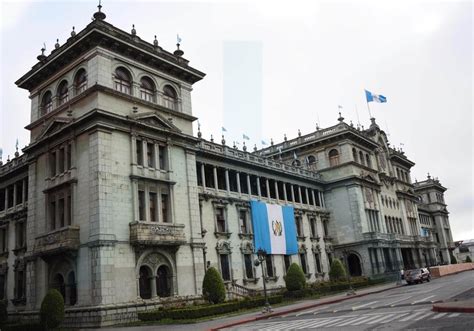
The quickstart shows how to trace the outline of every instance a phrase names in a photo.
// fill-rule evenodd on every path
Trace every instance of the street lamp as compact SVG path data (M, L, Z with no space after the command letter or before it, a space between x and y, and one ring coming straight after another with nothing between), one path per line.
M346 269L346 274L349 285L349 287L347 295L356 295L356 293L352 286L350 273L349 269L348 258L348 252L347 250L343 250L343 254L345 259Z
M272 309L268 301L267 293L266 288L266 283L265 276L264 267L263 263L266 259L267 254L266 251L260 248L257 252L257 258L254 263L256 267L260 265L262 270L262 278L264 290L265 303L265 307L263 311L263 313L268 313L272 312Z

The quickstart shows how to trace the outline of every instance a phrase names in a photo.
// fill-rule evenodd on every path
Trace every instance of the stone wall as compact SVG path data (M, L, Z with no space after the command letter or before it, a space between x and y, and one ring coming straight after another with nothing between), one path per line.
M435 278L444 276L457 273L460 272L470 270L474 270L474 263L461 263L459 264L454 264L442 266L431 267L430 270L432 277Z

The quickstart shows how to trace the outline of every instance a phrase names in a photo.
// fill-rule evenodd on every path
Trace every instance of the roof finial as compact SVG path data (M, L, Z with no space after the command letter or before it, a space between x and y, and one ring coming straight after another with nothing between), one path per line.
M182 57L184 54L184 52L180 49L180 45L182 40L180 36L179 35L178 33L177 35L177 48L174 52L173 54L178 57Z
M3 165L2 157L3 153L3 149L1 147L0 150L0 166Z
M222 145L225 145L226 143L224 135L222 133L222 140L221 141Z
M98 10L95 14L94 12L93 18L96 20L104 20L106 18L106 14L102 12L101 11L102 6L101 4L101 0L99 0Z
M212 133L211 136L210 141L213 142L214 142L214 139Z
M298 136L301 137L301 132L299 128L298 131Z
M15 148L16 150L14 154L15 157L19 157L18 146L19 146L18 137L16 140Z
M198 134L197 132L198 138L199 138L203 137L202 136L200 124L198 121Z
M136 31L135 26L136 25L132 24L132 28L131 32L132 36L135 36L136 35Z
M159 46L157 38L157 37L155 34L153 44L156 49L158 46Z
M431 179L430 173L428 171L427 176L428 181L430 179Z
M75 27L74 25L72 28L71 35L71 37L75 37L76 36Z
M41 54L37 56L37 59L42 62L46 60L47 57L46 56L44 53L46 49L46 46L44 42L42 49L41 47Z
M247 146L245 145L245 141L243 141L243 151L246 152L247 150Z
M55 49L58 49L60 47L59 40L59 39L56 40Z
M342 123L344 119L344 116L343 118L341 112L339 112L339 116L338 121Z

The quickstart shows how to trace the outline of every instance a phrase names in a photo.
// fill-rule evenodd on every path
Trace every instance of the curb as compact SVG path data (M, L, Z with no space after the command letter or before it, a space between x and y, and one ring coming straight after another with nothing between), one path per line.
M474 313L474 306L463 307L461 306L447 306L437 305L433 305L432 310L432 311L439 312L450 312L469 313Z
M372 294L380 293L386 291L403 286L404 285L397 285L391 287L376 291L344 297L340 298L317 303L309 304L304 306L286 310L265 315L251 317L249 318L225 324L212 328L208 329L208 331L216 331L222 329L244 324L255 321L257 321L279 316L308 309L326 305L331 304L342 302L350 299L355 298L366 296Z

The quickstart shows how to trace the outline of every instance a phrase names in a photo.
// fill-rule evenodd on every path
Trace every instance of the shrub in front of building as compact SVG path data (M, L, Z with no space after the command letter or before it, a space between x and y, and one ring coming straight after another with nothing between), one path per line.
M286 276L284 277L286 288L289 291L296 291L304 289L306 285L306 278L302 269L298 264L294 263L292 263L288 269Z
M225 288L223 280L220 274L213 266L207 269L203 282L203 287L202 285L204 299L212 303L216 304L221 303L225 301Z
M339 259L333 259L330 269L329 274L330 279L333 281L338 281L342 280L346 278L346 271L342 263Z
M64 305L64 300L61 294L58 290L54 289L50 289L47 293L42 302L40 311L40 315L41 323L47 331L48 330L55 329L61 324L64 319L65 314Z
M467 256L465 262L467 263L471 263L472 261L471 257L469 256Z
M455 256L451 253L450 254L451 264L457 264L457 260Z

